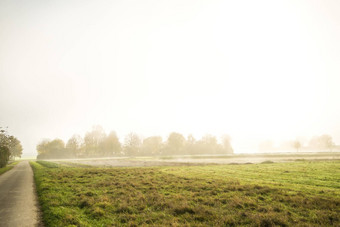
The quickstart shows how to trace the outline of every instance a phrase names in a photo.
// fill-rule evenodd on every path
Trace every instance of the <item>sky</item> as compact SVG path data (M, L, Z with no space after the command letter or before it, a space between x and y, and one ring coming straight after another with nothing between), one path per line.
M235 1L203 0L53 0L0 0L0 126L8 126L8 131L22 142L25 155L36 155L35 146L44 138L60 138L66 141L74 134L83 135L95 125L102 125L106 132L114 130L122 140L130 132L136 132L143 136L160 135L164 138L172 131L193 135L198 138L206 134L220 135L229 134L236 152L248 151L254 153L259 142L265 140L282 141L299 137L308 139L315 135L330 134L336 143L340 145L340 0Z

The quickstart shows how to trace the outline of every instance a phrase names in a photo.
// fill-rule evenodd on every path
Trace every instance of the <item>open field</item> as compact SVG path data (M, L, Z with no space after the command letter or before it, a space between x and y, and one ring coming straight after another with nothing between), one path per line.
M215 165L117 168L107 168L79 166L79 167L47 162L32 162L36 181L39 200L43 211L43 220L47 226L118 226L122 225L135 226L143 225L204 226L246 225L268 226L277 225L281 226L294 225L313 226L340 225L340 160L311 162L303 161L284 163L253 164L245 165Z
M308 160L312 161L317 160L340 160L340 152L330 152L308 153L304 153L284 153L250 154L222 155L183 155L173 156L133 157L120 157L98 158L71 159L59 160L50 160L58 163L71 165L69 164L72 163L90 166L105 167L132 167L155 166L171 166L194 165L221 164L239 164L260 163L268 161L277 162L290 162L298 160Z

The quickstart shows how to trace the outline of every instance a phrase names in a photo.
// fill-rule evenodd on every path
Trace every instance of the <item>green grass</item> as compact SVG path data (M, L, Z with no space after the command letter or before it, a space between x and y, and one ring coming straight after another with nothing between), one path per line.
M1 175L6 172L12 169L15 165L19 163L19 161L14 161L16 162L13 162L2 168L0 168L0 175Z
M254 164L250 165L178 166L174 167L120 168L94 168L70 167L52 164L45 162L31 162L35 174L35 178L39 200L43 213L43 220L46 226L137 226L141 225L164 226L224 226L241 225L264 226L290 226L294 225L311 226L340 226L340 161L303 162Z
M56 168L60 167L60 165L56 163L52 162L44 161L36 161L37 163L44 167L49 168Z

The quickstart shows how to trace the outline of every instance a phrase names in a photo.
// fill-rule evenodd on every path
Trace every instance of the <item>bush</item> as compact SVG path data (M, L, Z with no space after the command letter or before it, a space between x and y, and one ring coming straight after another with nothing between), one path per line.
M10 155L10 151L8 147L4 146L0 146L0 168L5 167L7 164L9 160Z

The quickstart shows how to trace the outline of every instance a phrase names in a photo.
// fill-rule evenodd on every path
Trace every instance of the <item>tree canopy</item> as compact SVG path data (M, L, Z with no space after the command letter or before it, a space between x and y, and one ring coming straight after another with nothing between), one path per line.
M164 142L161 136L152 136L144 138L133 132L132 132L125 136L123 143L121 143L116 133L112 131L107 135L101 126L94 126L91 131L87 132L83 138L78 135L74 135L68 140L66 144L60 139L50 140L43 140L37 145L38 157L42 159L55 158L100 157L125 156L179 155L212 154L232 154L233 150L230 143L230 136L223 136L220 141L213 135L205 135L200 140L196 140L191 134L186 139L181 133L175 132L170 133L167 139Z
M5 166L7 164L10 159L14 159L16 157L21 157L23 148L22 147L21 142L15 137L11 135L8 135L7 131L2 127L0 127L0 168Z

